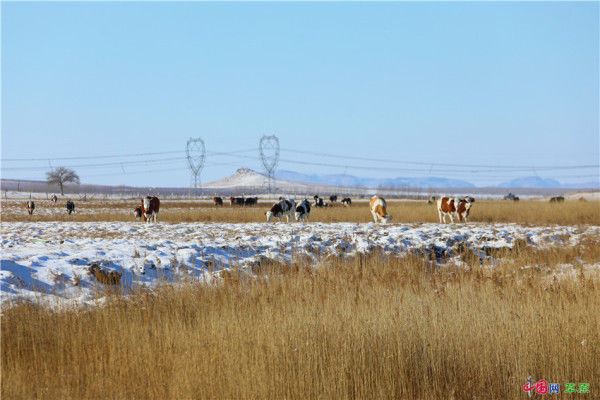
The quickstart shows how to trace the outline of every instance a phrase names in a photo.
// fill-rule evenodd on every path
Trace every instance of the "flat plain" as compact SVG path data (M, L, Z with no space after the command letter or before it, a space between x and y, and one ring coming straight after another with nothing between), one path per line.
M2 396L8 398L377 398L425 399L520 398L526 377L557 382L590 382L592 395L600 390L600 317L596 311L600 306L600 202L573 201L555 204L542 201L475 201L468 224L439 224L435 206L415 201L389 201L392 224L373 224L366 202L356 201L353 206L313 209L310 224L264 221L270 201L248 208L215 207L208 201L162 200L159 225L137 222L132 214L137 200L76 200L76 214L67 215L63 204L37 199L34 215L26 215L23 200L2 201L2 344ZM101 282L89 270L91 263L123 277L117 286Z

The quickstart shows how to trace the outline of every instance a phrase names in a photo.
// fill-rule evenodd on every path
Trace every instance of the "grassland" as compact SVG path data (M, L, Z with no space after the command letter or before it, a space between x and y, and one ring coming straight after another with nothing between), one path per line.
M557 204L539 201L522 201L518 202L496 201L476 201L471 210L470 221L490 223L499 222L511 222L523 224L545 225L549 224L570 225L589 224L600 225L600 202L596 201L583 202L577 201L568 201ZM4 201L0 218L5 221L134 221L133 208L138 204L134 201L108 200L103 201L91 200L86 202L82 201L76 203L76 214L67 215L62 205L55 205L47 201L38 201L36 210L31 218L27 215L24 206L24 202ZM217 208L206 202L191 201L186 202L163 200L161 204L159 218L161 222L171 223L194 222L265 222L265 213L272 203L263 202L253 207L243 208L226 206ZM393 217L392 222L402 223L439 222L436 206L420 201L388 201L388 211ZM356 202L350 207L313 208L311 214L311 222L370 222L372 219L366 202Z
M77 309L54 311L26 303L2 311L2 398L19 399L41 398L90 399L293 398L504 399L524 397L521 388L528 376L555 382L590 382L592 395L600 392L600 283L597 275L589 276L576 269L572 278L559 274L564 263L579 265L600 261L600 239L592 237L578 246L542 250L524 246L487 265L466 252L463 259L469 266L438 268L424 257L383 258L375 255L350 259L328 259L316 266L300 261L291 266L264 264L256 267L254 278L231 271L218 284L209 286L182 282L153 292L142 291L126 299L115 295L105 306L86 310Z
M574 246L536 248L523 244L483 260L466 248L457 266L450 262L441 268L427 255L408 254L398 258L374 254L349 258L326 258L316 264L297 258L293 265L275 265L267 261L253 268L254 274L226 272L216 284L206 285L184 281L152 291L141 290L125 298L112 291L104 307L53 310L36 304L22 303L2 309L1 340L1 397L9 399L103 399L284 398L511 399L526 396L521 389L527 376L559 383L590 382L591 399L600 394L600 279L597 268L587 268L600 263L600 238L592 236ZM556 204L535 201L507 202L476 201L472 209L471 222L511 222L536 225L600 225L600 203L575 201ZM3 202L2 221L134 221L131 210L136 203L123 201L78 202L79 213L68 217L61 206L26 217L21 205ZM268 203L249 208L216 208L206 203L165 201L161 205L161 222L262 222ZM311 222L370 222L370 215L366 203L358 203L349 208L337 207L313 210ZM437 222L436 207L420 202L388 202L395 222Z

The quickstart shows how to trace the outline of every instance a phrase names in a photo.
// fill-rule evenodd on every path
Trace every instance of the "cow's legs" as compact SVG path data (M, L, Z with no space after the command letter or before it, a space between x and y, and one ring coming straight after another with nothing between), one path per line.
M444 223L445 216L440 209L438 212L439 213L439 217L440 223Z

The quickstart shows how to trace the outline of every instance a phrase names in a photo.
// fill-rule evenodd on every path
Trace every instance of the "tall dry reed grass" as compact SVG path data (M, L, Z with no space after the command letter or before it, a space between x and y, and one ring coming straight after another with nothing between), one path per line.
M2 398L87 399L183 399L206 398L240 399L291 398L506 399L523 398L521 388L528 376L553 382L590 382L591 397L600 394L600 285L597 274L587 275L580 268L573 278L551 278L566 261L576 265L600 261L600 239L591 237L587 242L572 248L542 250L523 246L490 263L464 255L469 266L439 268L421 256L411 255L401 258L385 258L375 255L350 259L327 259L316 265L299 260L292 266L265 264L254 268L255 276L231 271L216 285L185 283L164 287L156 292L142 291L129 298L113 297L104 307L55 311L35 305L22 304L2 311Z

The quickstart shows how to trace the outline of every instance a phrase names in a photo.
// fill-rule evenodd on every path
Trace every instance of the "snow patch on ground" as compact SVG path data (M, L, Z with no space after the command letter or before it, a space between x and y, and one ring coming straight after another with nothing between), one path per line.
M600 235L600 227L550 226L527 227L516 224L471 224L449 225L432 224L316 223L307 224L295 223L206 223L148 224L129 222L14 222L1 224L0 244L2 249L0 277L1 302L17 298L32 299L44 299L57 303L100 304L106 289L88 273L90 264L96 263L107 272L116 271L122 274L122 285L127 289L138 286L153 287L164 282L171 282L181 278L208 281L219 271L234 267L249 268L265 258L281 262L289 262L295 257L306 257L315 260L330 256L347 256L378 251L397 256L413 251L440 256L449 254L460 245L482 250L512 246L519 239L539 247L574 245L585 235Z

